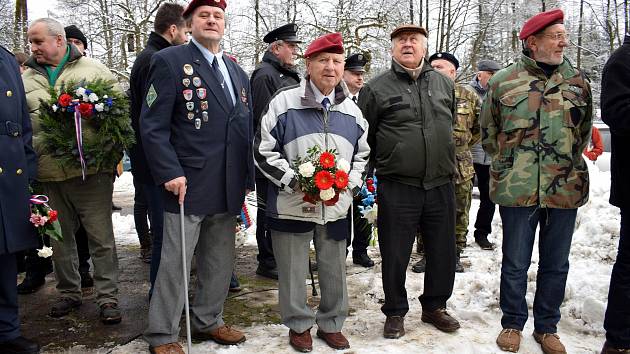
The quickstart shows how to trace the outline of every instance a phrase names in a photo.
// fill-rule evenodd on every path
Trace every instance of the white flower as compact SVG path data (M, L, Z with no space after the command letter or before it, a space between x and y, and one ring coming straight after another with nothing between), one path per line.
M106 99L108 98L108 95L104 95L103 98Z
M104 109L104 104L102 103L98 103L94 105L95 110L98 112L102 112Z
M53 251L51 247L44 246L42 247L44 248L36 250L38 251L38 256L43 258L47 258L53 255Z
M328 188L330 189L321 190L319 196L320 194L320 198L324 201L327 201L331 199L335 196L335 192L333 188Z
M89 101L93 103L98 101L99 98L98 97L95 93L90 93L89 97L88 95Z
M372 207L368 207L364 210L363 215L363 216L368 222L368 223L372 224L376 221L378 212L378 204L374 204Z
M81 87L77 88L75 92L76 96L84 96L85 94L85 88Z
M350 171L350 163L346 160L342 158L340 158L337 162L336 166L338 170L341 170L347 173Z
M84 94L82 97L82 101L85 102L89 102L89 96Z
M315 169L315 167L310 161L302 164L298 167L298 170L301 176L308 178L312 177L314 173Z
M57 111L59 107L55 104L53 104L52 107L53 111L56 112L57 112Z

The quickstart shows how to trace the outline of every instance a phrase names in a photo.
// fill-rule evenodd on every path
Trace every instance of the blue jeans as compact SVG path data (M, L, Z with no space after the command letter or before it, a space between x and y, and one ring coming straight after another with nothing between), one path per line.
M609 345L615 348L630 348L630 305L630 262L630 208L626 207L621 207L621 227L617 258L613 267L608 297L608 305L605 316L604 327L606 330L606 339Z
M535 237L536 227L540 226L538 249L539 247L539 267L536 280L536 290L533 309L535 331L539 333L557 333L556 325L560 319L560 306L564 298L566 281L569 267L569 253L576 219L577 209L559 209L532 207L499 207L503 228L503 255L500 288L500 306L503 313L501 323L503 328L523 329L528 317L528 306L525 298L527 287L527 273L530 266Z

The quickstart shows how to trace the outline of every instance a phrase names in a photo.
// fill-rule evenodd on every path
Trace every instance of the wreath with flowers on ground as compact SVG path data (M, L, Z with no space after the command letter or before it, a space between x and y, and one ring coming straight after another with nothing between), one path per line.
M124 150L130 147L135 141L129 118L129 104L127 98L120 92L115 89L115 82L98 78L92 81L64 82L58 90L51 86L49 92L50 100L40 100L41 138L43 149L53 157L62 167L73 168L81 168L85 171L88 167L95 167L97 171L110 171L120 160Z

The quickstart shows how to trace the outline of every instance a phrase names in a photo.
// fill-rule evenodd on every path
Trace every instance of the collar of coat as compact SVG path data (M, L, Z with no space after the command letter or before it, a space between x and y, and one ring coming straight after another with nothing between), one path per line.
M304 90L304 94L301 98L301 104L305 107L319 109L323 109L322 104L315 99L315 94L310 84L310 76L307 76L300 84L303 90ZM340 82L334 89L335 92L333 105L337 105L342 103L350 93L345 83L342 79Z
M172 44L165 38L161 35L154 31L152 31L149 36L148 40L147 41L147 46L151 46L158 50L158 51L166 48L172 46Z
M24 66L31 68L44 76L48 77L48 75L45 66L40 64L35 60L34 56L30 56L28 60L25 62ZM70 45L70 55L68 60L65 66L66 66L77 61L84 56L81 53L74 45ZM58 76L60 76L62 71L66 68L64 67Z
M412 81L416 81L418 79L426 73L430 71L435 71L427 61L425 57L421 64L420 71L417 78L414 79L411 74L410 76L409 70L415 70L413 69L409 69L404 67L394 59L392 58L391 70L398 76L405 79Z
M294 69L282 64L275 54L267 50L263 56L262 61L268 63L282 73L286 75L294 77L299 82L299 75Z
M521 55L521 62L523 63L524 67L529 73L542 79L547 81L547 77L545 73L538 65L535 60L530 57L525 50ZM566 56L565 56L563 61L554 72L548 80L553 80L559 73L561 76L560 80L569 78L573 77L578 73L572 65Z

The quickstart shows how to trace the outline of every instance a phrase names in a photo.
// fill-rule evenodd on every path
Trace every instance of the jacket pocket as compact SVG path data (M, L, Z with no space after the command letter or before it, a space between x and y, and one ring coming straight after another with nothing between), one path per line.
M574 128L579 125L582 120L586 114L587 103L585 99L579 95L572 91L568 90L563 90L562 92L564 113L564 118L563 122L566 127Z
M199 169L201 169L205 166L206 160L206 158L201 156L189 156L187 157L179 157L180 164L183 166L188 167Z

